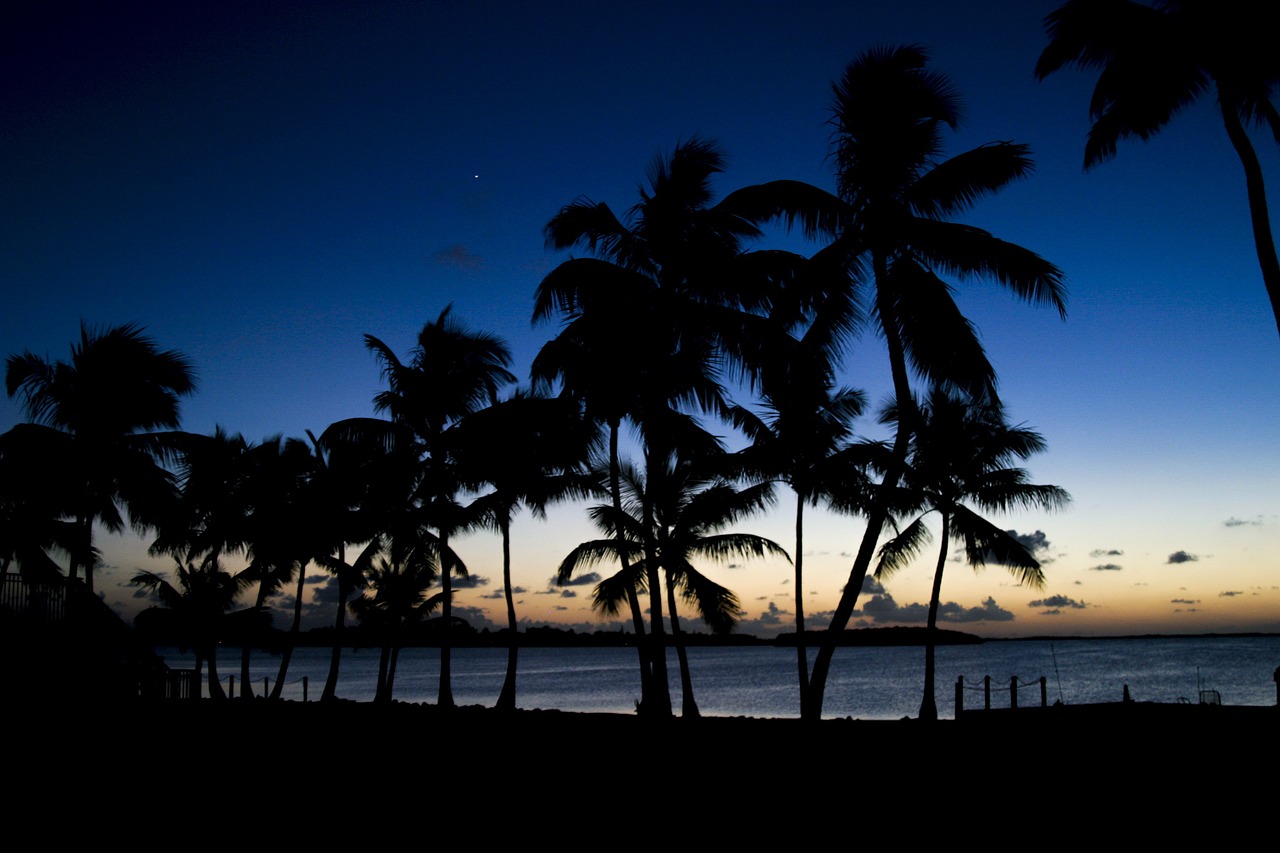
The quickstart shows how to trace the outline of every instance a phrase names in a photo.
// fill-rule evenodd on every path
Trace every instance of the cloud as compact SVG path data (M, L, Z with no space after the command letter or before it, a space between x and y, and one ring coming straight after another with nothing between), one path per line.
M1243 591L1228 590L1230 591L1224 591L1219 593L1219 597L1233 597L1245 594Z
M1177 564L1197 561L1199 557L1186 551L1180 550L1169 555L1167 562L1169 564Z
M1106 556L1121 556L1125 553L1122 549L1095 549L1090 552L1090 557L1095 558Z
M473 574L463 577L454 577L451 582L452 589L474 589L489 585L489 579L485 576Z
M575 598L579 595L575 590L565 589L560 592L560 597L565 598Z
M460 243L449 246L433 254L431 259L438 264L467 272L475 272L485 268L485 262L483 257L473 254L468 247Z
M1261 517L1257 517L1253 519L1248 520L1231 517L1223 522L1224 526L1230 528L1244 526L1261 526L1262 522Z
M864 578L861 588L860 594L866 594L875 595L882 594L886 591L882 584L875 580L871 574L867 574Z
M1170 603L1178 605L1194 605L1199 603L1199 600L1185 599L1173 599Z
M1077 601L1069 597L1062 595L1055 595L1049 597L1028 602L1028 607L1038 608L1045 607L1058 609L1059 611L1063 608L1074 609L1085 609L1089 606L1084 601Z
M476 630L487 628L494 630L500 627L488 619L487 613L483 609L459 605L455 603L452 608L452 615L456 618L462 618Z
M486 599L505 599L506 595L506 588L495 588L492 592L482 595L481 598ZM513 597L527 593L528 591L525 587L517 585L512 590Z
M919 603L898 605L890 594L874 594L864 605L860 612L875 622L890 622L912 624L927 624L928 605ZM988 597L979 607L965 607L955 602L939 603L937 622L964 623L995 621L1010 621L1015 618L1013 613L1000 607L992 597Z
M1122 570L1122 566L1112 563L1106 563L1090 567L1089 571L1118 571Z
M1011 529L1006 532L1015 539L1034 557L1041 562L1052 562L1052 558L1045 553L1052 547L1044 531L1037 530L1033 533L1025 534L1020 534L1015 530Z
M598 584L602 580L602 576L596 572L590 572L572 577L561 584L554 575L549 581L549 587L553 588L579 586L585 586Z

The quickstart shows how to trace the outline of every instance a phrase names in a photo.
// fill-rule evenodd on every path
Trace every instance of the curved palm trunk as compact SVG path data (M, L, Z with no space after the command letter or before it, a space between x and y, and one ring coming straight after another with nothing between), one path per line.
M71 555L69 561L69 579L77 580L80 566L84 568L86 590L92 594L93 590L92 551L92 532L93 520L92 515L82 515L77 518L78 536L80 547L79 552Z
M906 463L915 419L904 348L896 330L890 305L884 296L885 288L878 288L877 307L881 316L900 415L894 441L890 466L877 489L877 497L868 515L867 524L847 582L835 609L831 623L820 645L811 674L809 704L801 710L808 714L804 719L816 720L821 719L826 682L837 639L846 628L872 560L879 537L888 518L887 496L896 487ZM873 259L876 282L887 281L888 269L884 256L878 253Z
M795 525L795 543L794 573L795 593L797 661L801 719L807 718L806 709L809 702L809 672L805 639L805 628L803 596L803 519L804 497L797 491L797 503Z
M374 699L376 703L390 702L389 678L392 642L387 637L381 644L378 672Z
M441 636L440 665L438 699L438 705L443 708L455 708L451 687L451 645L452 623L451 592L451 574L453 570L452 560L447 556L448 546L448 537L441 534L442 590L442 610L443 630Z
M220 676L218 675L216 661L216 646L211 650L205 651L205 658L208 664L208 679L210 698L219 700L227 698L225 693L220 683Z
M517 622L511 580L510 529L509 521L505 516L501 521L501 527L503 558L503 573L509 632L508 656L506 673L503 685L495 707L500 710L514 710L516 706L516 685L518 646Z
M250 670L251 647L254 638L250 637L242 638L240 673L240 698L253 698L254 693L251 685ZM255 597L255 609L261 611L265 604L267 585L265 575L259 579L258 591Z
M694 697L690 671L682 632L679 625L674 592L674 586L671 581L670 574L666 573L666 583L673 642L676 648L681 680L682 698L682 716L688 718L698 718L700 714Z
M398 659L402 646L398 636L392 646L390 652L390 658L387 672L385 690L386 688L386 699L388 702L393 700L394 680L396 675L398 664Z
M300 563L298 569L298 579L296 592L293 618L289 633L289 639L283 651L276 681L272 688L270 697L273 701L281 698L283 686L300 631L300 627L306 567L307 563Z
M345 546L339 546L337 557L340 565L338 576L339 595L329 670L321 696L321 701L331 701L336 699L336 687L340 665L340 660L345 624L345 616L347 601L352 591L352 584L348 583L345 561Z
M634 588L628 588L627 595L632 617L640 668L640 679L641 697L638 709L642 714L647 712L652 674L649 650L646 643L645 621L638 594ZM622 511L618 445L620 423L616 420L610 422L610 488L614 510L621 517ZM619 556L624 573L629 569L629 563L625 556ZM623 533L619 529L617 537L621 545L624 538Z
M935 677L936 625L940 599L940 591L948 548L950 519L949 514L944 512L941 516L941 532L940 537L942 542L933 580L926 631L924 692L919 714L920 720L936 720L938 716L935 693Z
M1280 261L1277 256L1270 224L1262 170L1255 151L1242 124L1235 108L1228 103L1218 85L1218 100L1228 135L1244 169L1253 236L1262 274L1277 326L1280 333Z

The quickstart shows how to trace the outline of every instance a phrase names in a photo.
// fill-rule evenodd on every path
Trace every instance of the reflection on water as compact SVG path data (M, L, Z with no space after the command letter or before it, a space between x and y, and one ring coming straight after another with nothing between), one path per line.
M1017 678L1019 705L1040 703L1039 678L1044 677L1048 702L1072 704L1119 701L1126 684L1134 701L1198 701L1200 688L1218 690L1225 705L1274 705L1277 697L1273 676L1280 663L1280 636L1259 637L991 641L975 646L950 646L938 648L937 703L941 717L953 717L956 679L964 678L966 708L983 704L982 680L990 675L993 707L1008 707L1011 679ZM517 700L519 707L591 712L633 713L639 695L637 653L629 648L521 648ZM695 698L704 716L799 717L795 650L773 647L691 648L689 654ZM869 719L897 719L918 714L923 680L923 649L911 647L843 648L835 653L825 695L824 716ZM505 649L454 649L452 671L453 696L458 705L494 705L507 668ZM439 650L406 648L400 655L394 697L402 701L435 703L438 691ZM327 674L330 654L326 649L304 648L295 651L282 695L291 700L318 699ZM373 698L378 662L377 650L344 650L338 688L339 697L367 702ZM264 677L274 683L280 660L265 653L254 654L250 674L255 691L261 692ZM223 649L218 668L225 682L239 676L239 650ZM668 666L674 708L681 702L677 663L672 652ZM172 648L160 650L172 666L191 666L192 658Z

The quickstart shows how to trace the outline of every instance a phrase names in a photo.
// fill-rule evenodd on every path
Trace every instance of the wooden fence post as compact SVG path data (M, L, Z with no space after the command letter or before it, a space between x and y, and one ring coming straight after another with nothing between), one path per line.
M1040 684L1041 703L1041 707L1047 707L1047 682L1045 676L1041 676L1039 680Z
M991 711L991 678L989 674L984 677L984 710Z
M1018 679L1016 675L1011 677L1010 696L1010 705L1011 709L1017 709L1018 705Z
M963 710L963 687L964 679L962 675L958 677L955 688L955 698L954 702L955 706L954 715L955 719L959 719Z

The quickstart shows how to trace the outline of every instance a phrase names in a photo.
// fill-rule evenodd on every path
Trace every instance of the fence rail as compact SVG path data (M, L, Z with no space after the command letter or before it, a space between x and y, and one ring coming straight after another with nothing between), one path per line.
M974 691L982 690L984 697L983 710L992 710L992 677L988 675L983 678L982 687L966 687L964 677L958 677L955 688L955 718L959 719L964 711L964 693L966 689ZM1023 682L1016 676L1012 676L1008 682L1009 708L1015 710L1019 707L1018 694L1019 689L1033 687L1038 685L1040 689L1040 707L1047 707L1047 682L1046 677L1042 676L1035 681Z

